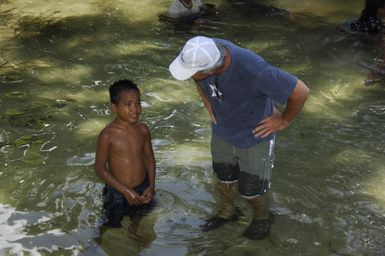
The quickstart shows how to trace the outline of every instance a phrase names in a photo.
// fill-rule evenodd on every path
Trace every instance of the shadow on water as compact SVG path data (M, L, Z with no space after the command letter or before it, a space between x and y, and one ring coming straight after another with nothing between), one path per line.
M222 1L219 5L220 14L188 30L172 27L153 20L131 21L118 9L107 7L96 14L62 17L52 10L37 16L20 15L15 8L3 11L1 22L11 28L15 36L1 41L0 84L0 119L1 177L0 202L12 206L4 206L1 217L7 221L1 227L12 227L2 251L66 255L80 253L91 255L124 255L128 253L146 255L216 255L311 255L381 255L385 244L383 228L385 203L379 196L384 163L382 159L384 147L378 143L385 136L380 128L385 106L382 87L364 88L362 84L365 74L360 62L375 55L367 45L355 44L336 34L335 25L325 19L293 13L291 18L285 10L270 8L264 9L245 1ZM241 235L249 220L247 216L217 232L201 233L198 225L218 208L210 165L208 120L191 83L171 80L167 67L187 38L197 34L227 38L260 54L269 61L297 75L311 87L312 95L303 113L290 127L278 137L277 156L273 186L273 209L277 217L270 239L256 243L242 239ZM140 85L144 107L143 118L150 126L158 165L158 189L159 207L140 224L137 233L130 232L131 221L125 220L123 229L106 231L100 248L91 239L97 235L96 225L101 205L101 181L94 175L92 167L97 133L111 118L108 105L107 85L120 78L131 78ZM247 213L248 207L240 201L240 207Z

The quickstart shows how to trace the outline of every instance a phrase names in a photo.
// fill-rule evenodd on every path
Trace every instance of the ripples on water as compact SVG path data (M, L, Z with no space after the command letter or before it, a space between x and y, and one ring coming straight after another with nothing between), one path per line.
M1 7L0 102L0 254L15 255L178 255L383 255L385 246L384 141L383 123L385 106L383 86L362 87L366 70L372 67L379 53L374 43L350 40L335 31L336 24L360 14L357 1L350 1L349 8L337 1L269 1L283 9L267 8L249 1L216 1L220 14L204 20L200 26L179 28L157 22L157 15L165 10L170 1L130 1L129 5L125 2L38 2L28 6L22 1L3 2ZM209 145L210 130L208 118L191 82L181 82L170 79L167 67L187 38L197 34L228 38L263 55L266 59L296 74L312 88L312 95L300 117L286 130L278 136L277 155L271 197L276 220L269 239L257 242L247 240L240 236L250 220L250 209L241 199L237 203L245 214L238 222L227 225L215 232L202 233L198 227L221 206L216 201L217 193L214 188ZM113 118L109 110L107 87L114 79L133 78L142 90L143 120L150 125L157 164L157 208L139 223L124 219L122 229L107 230L98 240L98 220L102 203L101 192L103 184L93 171L97 133Z

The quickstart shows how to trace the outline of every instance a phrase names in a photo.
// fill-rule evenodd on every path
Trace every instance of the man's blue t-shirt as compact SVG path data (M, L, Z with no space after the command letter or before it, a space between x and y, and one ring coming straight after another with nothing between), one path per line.
M265 138L255 137L251 130L257 127L258 123L272 114L275 100L284 105L293 90L298 80L298 78L268 63L261 57L249 50L237 46L229 41L221 39L214 39L215 43L225 46L230 52L231 56L231 60L230 64L222 74L211 76L204 80L199 81L199 84L209 101L211 105L214 117L216 118L217 124L212 124L213 131L220 137L232 145L239 147L250 147L274 137L274 133Z

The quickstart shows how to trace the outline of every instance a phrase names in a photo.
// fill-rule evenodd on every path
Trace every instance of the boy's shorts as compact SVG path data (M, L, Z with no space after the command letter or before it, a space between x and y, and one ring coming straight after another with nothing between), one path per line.
M217 176L220 182L229 183L239 182L239 190L241 195L246 198L249 199L265 194L271 187L272 170L274 163L274 145L275 139L260 143L252 147L246 148L241 148L231 145L223 140L212 131L211 146L211 150L213 162L213 169Z
M124 216L128 216L131 218L139 218L150 212L154 208L155 204L154 198L150 203L141 205L129 205L124 195L112 187L110 185L106 184L103 190L103 195L104 199L102 216L103 224L110 227L122 227L121 222ZM141 184L133 189L140 195L142 195L145 189L149 186L147 178Z

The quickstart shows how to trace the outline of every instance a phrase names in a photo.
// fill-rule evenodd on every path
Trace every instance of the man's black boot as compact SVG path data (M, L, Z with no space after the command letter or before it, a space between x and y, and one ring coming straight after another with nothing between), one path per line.
M238 194L238 182L229 183L221 182L217 182L217 188L219 192L221 204L222 204L221 208L217 214L206 221L201 227L203 231L208 231L217 228L230 221L234 221L238 220L239 216L240 210L235 207L233 202Z
M224 225L225 223L229 222L233 222L238 220L240 216L244 216L243 215L242 211L238 208L235 208L235 210L234 214L229 217L231 218L225 218L218 215L218 214L212 217L205 222L206 223L200 226L203 232L209 231L218 228Z
M246 237L252 240L261 240L267 238L270 233L270 225L274 223L275 219L274 215L271 212L268 219L260 219L260 220L253 218L253 219L249 225L245 230L243 234Z
M252 207L254 211L253 218L250 224L245 230L243 235L248 238L254 240L261 240L265 238L269 235L270 231L270 226L274 221L274 215L269 212L269 200L268 193L263 194L252 199L248 199L248 201Z

